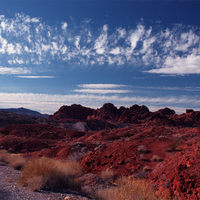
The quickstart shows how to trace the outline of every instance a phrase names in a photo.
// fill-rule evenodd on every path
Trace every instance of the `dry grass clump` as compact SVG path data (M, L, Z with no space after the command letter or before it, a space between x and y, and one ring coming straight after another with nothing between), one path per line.
M153 154L152 161L157 162L163 161L162 160L158 155L154 155Z
M26 163L26 159L22 156L17 154L11 154L9 153L5 150L1 150L0 153L0 161L5 163L8 164L15 169L20 170L25 164Z
M66 188L78 189L80 186L79 184L75 179L82 174L82 169L80 166L77 162L68 160L64 161L42 157L43 158L38 158L27 161L26 165L24 167L22 172L22 176L20 180L20 182L22 185L30 187L33 191L37 191L42 189L53 190L58 190Z
M0 150L0 162L5 162L5 159L7 155L5 155L9 153L5 150Z
M169 147L168 151L173 152L177 149L181 142L180 141L177 137L176 139L174 139L169 143Z
M101 173L101 177L109 181L114 182L115 180L115 175L113 171L111 170L105 170L107 171L102 171Z
M146 172L150 170L149 166L144 166L143 169L144 172Z
M96 199L101 200L134 200L149 200L158 199L153 188L144 180L136 179L130 179L123 177L125 178L118 179L117 184L119 186L111 188L97 191L96 193L97 197Z
M140 152L145 153L147 152L147 149L145 145L139 145L137 150Z
M145 160L145 156L142 154L139 155L139 160L143 160L144 161Z

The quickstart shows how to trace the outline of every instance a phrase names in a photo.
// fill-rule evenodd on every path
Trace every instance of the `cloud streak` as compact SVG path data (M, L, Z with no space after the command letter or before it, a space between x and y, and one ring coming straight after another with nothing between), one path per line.
M32 72L29 68L25 67L4 67L0 66L0 74L30 74Z
M77 90L73 90L73 91L81 93L89 93L104 94L119 93L120 94L124 93L128 93L131 91L127 90L108 90L94 89L75 89Z
M77 86L83 88L87 88L92 89L90 88L95 89L101 89L114 88L129 87L127 85L119 84L80 84Z
M83 88L85 89L76 89L72 91L80 93L85 93L102 94L106 94L117 93L115 94L129 93L132 91L128 90L122 90L118 88L125 87L130 87L130 86L119 84L79 84L78 87ZM116 89L113 89L114 88Z
M43 78L41 79L46 78L56 78L53 76L18 76L16 77L21 78L34 79L40 79Z
M89 29L90 20L85 20L80 28L76 30L70 26L70 22L63 22L57 27L49 25L39 17L31 17L28 15L17 13L14 18L7 18L3 15L0 16L0 65L11 68L14 66L24 66L28 64L38 66L52 66L55 61L58 63L66 63L72 66L90 66L99 65L120 66L118 67L128 66L133 69L139 69L147 73L166 74L176 74L180 75L191 74L200 74L200 32L198 27L187 27L182 24L174 24L174 28L158 29L155 27L146 27L141 23L132 29L117 27L113 32L109 31L109 25L104 24L98 33Z

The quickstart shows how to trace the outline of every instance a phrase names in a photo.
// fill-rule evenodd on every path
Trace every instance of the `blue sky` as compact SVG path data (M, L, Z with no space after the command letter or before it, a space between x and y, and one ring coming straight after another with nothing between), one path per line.
M13 1L0 1L0 108L14 108L23 107L50 114L56 111L63 105L79 104L96 108L100 107L105 103L110 102L118 107L122 105L128 107L135 104L148 106L151 111L166 107L170 107L178 113L183 113L187 107L196 110L200 110L200 24L199 17L200 1L114 1L86 1L82 0L76 1L59 0Z

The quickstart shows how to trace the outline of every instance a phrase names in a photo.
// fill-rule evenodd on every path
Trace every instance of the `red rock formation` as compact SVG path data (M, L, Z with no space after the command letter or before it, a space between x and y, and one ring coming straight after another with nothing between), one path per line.
M176 126L192 127L200 127L200 111L192 111L194 112L188 111L186 109L186 113L184 113L180 115L174 115L172 119L173 119L175 127Z
M123 108L119 109L112 104L111 103L107 103L105 104L99 109L95 110L93 115L92 116L88 116L88 119L92 119L105 120L117 121L117 120L122 113Z
M49 118L56 120L65 121L66 119L70 119L85 120L87 119L87 117L93 114L94 110L90 108L84 107L80 105L72 104L74 105L68 106L62 106L58 111L53 114L55 115L51 115Z
M160 113L160 114L169 116L170 115L174 115L175 113L175 111L166 107L167 108L161 109L155 112L156 113Z
M141 124L161 126L161 125L170 126L178 126L191 127L200 126L200 111L195 111L191 109L185 111L187 112L180 115L175 114L175 111L168 108L161 109L154 112L150 112L148 108L144 105L140 106L135 104L129 108L121 107L119 109L110 103L106 103L100 108L96 110L84 107L80 105L62 106L55 114L50 116L50 118L57 121L66 122L76 123L77 122L82 121L86 122L89 127L93 130L98 130L108 128L116 128L122 126L118 123L133 124Z
M144 119L147 119L150 115L149 109L145 106L144 105L140 106L139 106L135 104L136 105L131 106L130 108L126 108L119 118L118 121L118 122L125 123L139 123L144 122Z

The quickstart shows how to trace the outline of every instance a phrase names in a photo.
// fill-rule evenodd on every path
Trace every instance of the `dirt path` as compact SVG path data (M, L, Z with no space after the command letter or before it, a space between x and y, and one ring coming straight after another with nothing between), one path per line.
M62 192L64 193L58 193L45 191L35 192L32 191L28 188L20 186L18 183L19 178L21 174L21 171L15 170L7 165L0 163L0 178L1 176L0 185L0 199L3 200L39 200L64 200L65 198L68 200L88 200L88 198L82 196L74 192L69 190L65 191Z

